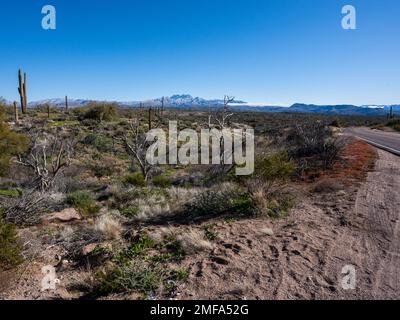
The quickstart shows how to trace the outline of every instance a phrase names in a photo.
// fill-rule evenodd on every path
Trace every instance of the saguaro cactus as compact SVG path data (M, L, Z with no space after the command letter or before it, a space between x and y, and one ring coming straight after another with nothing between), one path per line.
M65 96L65 110L67 114L68 112L68 96Z
M18 124L19 122L18 109L17 102L14 101L13 105L14 109L14 111L15 123Z
M152 130L152 108L150 107L148 111L148 119L149 131Z
M18 91L20 96L21 104L21 109L23 114L26 114L27 108L27 94L26 85L27 77L25 72L24 75L24 79L22 79L22 73L21 69L19 69L18 76L19 82L19 86Z
M50 118L50 105L48 104L46 104L46 106L48 118Z
M161 104L161 116L163 116L164 108L164 97L162 97Z

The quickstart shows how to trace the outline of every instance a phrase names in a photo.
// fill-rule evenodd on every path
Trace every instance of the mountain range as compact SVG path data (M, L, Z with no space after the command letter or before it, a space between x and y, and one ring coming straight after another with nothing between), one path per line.
M251 105L244 101L238 100L234 100L229 106L231 110L238 111L269 112L315 113L334 115L386 115L392 107L394 113L400 113L400 105L364 105L360 106L350 105L319 105L296 103L289 107L285 106ZM169 97L160 98L143 101L133 101L125 102L115 101L120 107L131 108L136 108L141 106L146 107L159 107L162 103L162 99L164 99L164 106L168 108L196 109L209 108L221 108L224 104L224 100L218 99L206 99L198 97L193 97L187 94L173 95ZM39 105L49 104L56 107L64 107L66 101L60 97L55 99L48 99L29 103L29 107L35 107ZM68 101L70 108L86 106L95 100L81 99L69 99Z

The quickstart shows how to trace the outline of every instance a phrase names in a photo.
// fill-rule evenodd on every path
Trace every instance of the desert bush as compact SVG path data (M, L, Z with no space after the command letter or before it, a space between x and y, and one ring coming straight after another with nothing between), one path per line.
M0 217L0 269L8 269L14 267L22 262L22 257L21 253L22 249L16 228L13 224L6 224Z
M100 152L111 152L113 149L113 140L103 135L94 133L90 133L92 134L87 135L82 141L83 144L92 146L92 147L96 149Z
M394 129L395 130L400 131L400 119L392 119L394 120L390 120L387 124L387 126L388 126Z
M99 212L100 208L96 203L92 196L87 192L82 191L78 191L72 193L67 196L67 203L72 206L77 210L84 216L91 216L96 214Z
M237 186L226 183L209 189L207 189L195 195L194 199L185 205L186 212L191 216L198 217L212 215L218 215L226 213L237 214L249 214L252 210L253 206L251 200L244 191L239 189Z
M160 291L165 288L166 292L176 285L174 283L171 288L171 284L179 281L183 281L187 278L185 272L176 272L176 270L170 270L162 263L181 260L185 254L181 244L174 235L170 234L158 242L154 240L146 234L135 236L132 243L114 256L112 260L114 266L110 269L101 271L96 274L96 280L97 284L94 289L94 295L100 296L107 295L111 293L130 292L142 293L146 295Z
M38 132L33 131L31 134L31 144L27 153L18 155L18 159L17 163L31 170L32 174L32 179L31 183L34 187L43 192L50 189L58 176L71 164L71 159L74 152L74 140L68 137L55 130L55 131L51 133L38 131Z
M23 193L21 189L0 189L0 196L15 198L21 197Z
M209 241L204 238L204 232L195 229L191 229L177 236L178 241L180 241L182 247L185 253L191 255L189 254L194 254L203 251L211 250L212 249L212 245Z
M119 221L110 215L106 214L107 215L103 215L97 219L96 220L95 225L95 229L103 233L105 239L110 240L119 239L122 233L122 227Z
M294 200L292 196L286 194L276 198L271 201L267 201L266 206L266 212L269 217L275 219L282 218L286 217L294 205Z
M297 125L292 129L287 138L287 142L289 151L289 156L297 160L300 170L319 169L317 168L330 169L339 158L339 155L344 146L344 142L342 139L334 137L331 130L327 124L323 122L317 122L300 125Z
M99 122L106 121L111 121L117 119L118 115L117 106L115 103L92 103L88 106L88 110L83 114L83 119L95 120Z
M270 155L258 157L255 162L255 171L252 178L259 179L265 183L266 190L267 194L275 192L278 189L285 185L292 175L294 174L296 167L295 163L289 159L288 154L284 152L281 152Z
M37 224L40 220L41 216L49 210L50 203L48 198L42 194L38 192L32 191L26 191L21 197L9 199L9 200L4 206L4 212L3 216L6 222L21 226L29 226Z
M4 121L4 110L2 111L0 107L0 176L6 175L9 169L11 157L26 152L28 145L28 139L26 136L11 131L9 127Z
M95 176L100 178L103 177L108 177L118 175L122 172L123 168L123 162L115 157L111 155L102 155L100 154L95 157L89 162L89 167Z
M144 187L146 186L146 182L144 177L141 173L137 172L126 176L124 179L125 182L134 186L140 187Z
M166 270L157 264L150 264L139 259L135 259L116 267L109 272L98 272L96 276L98 283L94 290L96 295L100 295L101 296L113 293L130 292L137 292L147 294L158 290L165 280L166 276Z
M171 182L169 178L163 175L159 175L152 178L152 182L154 186L162 188L167 188L171 186Z
M121 214L126 217L128 218L132 218L136 217L139 213L140 212L139 208L135 207L128 207L120 210Z

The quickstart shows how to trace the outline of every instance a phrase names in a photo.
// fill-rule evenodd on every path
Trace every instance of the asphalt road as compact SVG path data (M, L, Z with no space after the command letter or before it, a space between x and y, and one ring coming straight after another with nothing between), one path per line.
M346 128L343 133L354 136L371 144L379 148L390 152L396 154L400 156L400 133L392 132L387 132L378 130L374 130L367 128L362 127L358 128Z

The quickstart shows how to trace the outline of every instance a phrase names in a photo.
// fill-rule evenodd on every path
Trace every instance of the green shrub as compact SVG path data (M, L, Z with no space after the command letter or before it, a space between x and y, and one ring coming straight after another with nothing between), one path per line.
M169 178L165 176L161 175L160 175L152 178L152 182L154 186L162 188L166 188L170 187L172 183L171 182Z
M193 216L197 216L218 215L226 213L235 214L241 214L248 215L252 213L254 207L252 199L246 194L240 190L224 190L224 191L213 189L209 189L195 196L195 198L185 206L188 213Z
M289 159L288 155L284 152L274 154L256 159L255 167L255 171L254 175L259 178L265 181L287 180L294 174L296 167L294 163Z
M188 269L177 269L179 270L175 270L173 273L174 278L179 281L186 281L189 277L190 273Z
M393 119L395 120L390 120L387 125L397 131L400 131L400 119Z
M125 208L121 209L121 214L128 218L133 218L139 214L139 209L136 207L127 207L129 208Z
M293 197L292 197L288 195L284 195L276 199L267 202L267 212L268 216L275 219L282 218L286 217L291 209L293 208L295 202L294 201Z
M23 153L27 150L28 146L28 138L25 136L11 131L8 126L4 121L4 110L0 107L0 176L6 175L9 170L10 160L12 156Z
M87 135L82 142L86 145L89 145L101 152L110 152L113 150L113 146L112 139L109 138L99 134L92 133L88 135Z
M13 198L17 198L21 196L22 196L22 190L18 189L0 189L0 196L10 197Z
M7 269L14 267L21 263L23 259L22 260L21 252L22 248L19 242L17 231L15 226L11 224L7 224L0 220L0 268Z
M67 203L71 205L77 210L84 216L90 216L94 215L99 212L100 208L92 197L88 192L78 191L72 193L68 195L67 199Z
M115 267L112 271L107 273L99 272L96 276L98 283L95 292L99 295L107 295L112 293L131 292L136 292L148 294L158 289L163 283L166 277L164 269L156 264L150 264L137 258L125 264Z
M141 173L137 172L136 172L125 177L124 181L129 184L139 187L144 187L146 186L146 182L144 177Z
M117 109L117 105L114 103L92 103L88 106L88 110L84 113L83 117L84 119L95 120L99 122L106 121L112 121L116 119L117 119L118 114Z
M211 241L213 241L217 239L218 238L218 234L217 233L214 229L214 225L207 225L203 227L204 231L204 234L207 239Z

